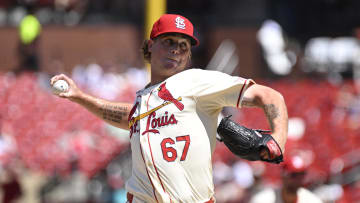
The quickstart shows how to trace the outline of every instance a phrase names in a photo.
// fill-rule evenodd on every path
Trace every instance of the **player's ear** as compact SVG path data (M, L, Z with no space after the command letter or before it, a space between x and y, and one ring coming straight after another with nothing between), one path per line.
M148 51L151 52L152 52L152 47L154 43L154 40L150 39L149 39L147 43L149 44L147 44L148 48Z

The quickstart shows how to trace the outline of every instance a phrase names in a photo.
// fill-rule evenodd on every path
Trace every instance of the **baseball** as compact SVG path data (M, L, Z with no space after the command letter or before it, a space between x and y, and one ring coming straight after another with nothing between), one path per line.
M64 80L59 80L55 82L52 87L54 93L57 94L68 91L69 87L68 83Z

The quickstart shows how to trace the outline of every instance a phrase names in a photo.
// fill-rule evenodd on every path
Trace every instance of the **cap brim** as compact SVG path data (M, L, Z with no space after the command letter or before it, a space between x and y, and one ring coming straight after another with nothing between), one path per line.
M199 41L196 37L186 34L188 33L184 33L176 31L169 31L165 32L159 33L157 35L152 38L155 38L161 35L174 33L175 34L180 34L185 36L189 38L190 40L191 45L193 46L197 46L201 43Z
M194 46L198 46L200 44L198 39L194 37L189 36L191 40L191 45Z

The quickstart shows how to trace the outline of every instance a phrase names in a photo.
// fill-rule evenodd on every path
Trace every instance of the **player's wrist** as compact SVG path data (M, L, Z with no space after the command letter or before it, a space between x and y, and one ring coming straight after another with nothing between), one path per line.
M72 101L80 104L88 102L90 96L81 91L77 90L79 91L77 91L74 93L70 95L69 94L69 99Z
M275 130L277 131L273 131L273 133L271 135L276 141L283 153L284 153L285 149L285 140L282 138L287 137L287 132L280 130Z

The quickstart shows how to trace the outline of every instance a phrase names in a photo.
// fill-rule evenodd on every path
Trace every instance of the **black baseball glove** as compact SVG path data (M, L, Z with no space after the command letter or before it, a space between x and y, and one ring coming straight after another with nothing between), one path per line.
M279 163L283 161L283 155L281 149L278 144L273 138L270 134L270 131L258 130L250 129L242 126L230 119L231 115L222 119L217 129L218 135L221 136L217 139L223 142L227 146L230 151L241 158L252 161L260 160L272 163ZM265 149L268 154L268 158L264 159L261 153Z

